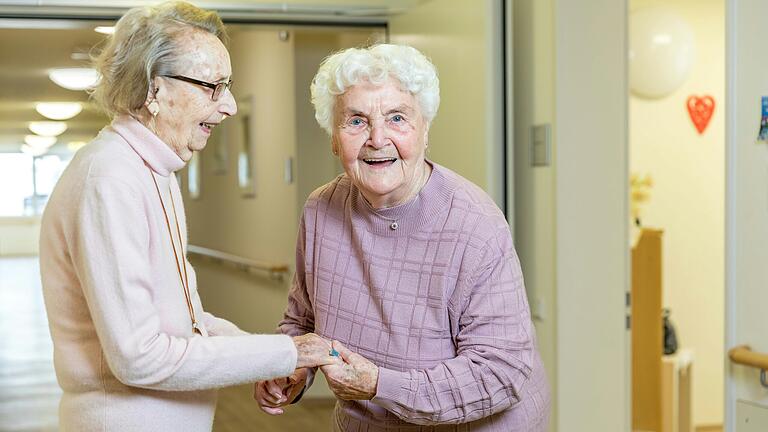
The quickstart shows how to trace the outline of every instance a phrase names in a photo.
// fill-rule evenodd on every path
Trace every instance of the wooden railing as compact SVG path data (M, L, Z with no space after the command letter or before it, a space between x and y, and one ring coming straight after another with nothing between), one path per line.
M203 257L212 261L230 265L241 270L248 272L267 272L273 279L282 280L290 271L288 265L282 264L273 264L261 262L249 259L219 251L203 247L192 245L188 245L187 253Z
M749 366L760 369L760 382L764 387L768 388L768 380L766 376L766 370L768 370L768 355L752 351L750 347L746 345L740 345L729 350L729 357L733 363Z

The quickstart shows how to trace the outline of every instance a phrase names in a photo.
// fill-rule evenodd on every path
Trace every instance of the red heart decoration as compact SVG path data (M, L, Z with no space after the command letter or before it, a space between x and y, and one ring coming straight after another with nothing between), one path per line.
M687 108L691 119L699 134L702 134L708 125L714 111L715 105L714 97L707 95L701 97L695 96L689 96L687 100Z

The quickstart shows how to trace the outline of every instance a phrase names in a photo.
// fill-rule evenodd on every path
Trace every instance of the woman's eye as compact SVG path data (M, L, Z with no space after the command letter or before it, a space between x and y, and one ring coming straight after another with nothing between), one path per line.
M359 126L363 124L363 120L360 118L355 117L355 118L350 119L349 124L352 126Z
M400 122L404 121L404 117L401 115L397 114L392 117L392 121L398 123L396 122Z

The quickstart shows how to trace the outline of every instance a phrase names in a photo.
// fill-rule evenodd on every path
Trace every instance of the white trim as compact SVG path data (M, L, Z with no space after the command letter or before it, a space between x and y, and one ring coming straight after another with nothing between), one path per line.
M728 352L729 348L735 345L736 315L735 311L737 279L734 264L736 260L736 249L734 244L736 240L735 224L736 204L736 187L735 162L737 157L736 148L736 117L736 91L735 86L737 50L736 29L737 0L726 0L726 20L725 24L726 50L726 103L725 178L725 290L725 309L724 352ZM724 431L729 432L735 432L735 385L725 358L726 369L724 375L724 402L725 406Z

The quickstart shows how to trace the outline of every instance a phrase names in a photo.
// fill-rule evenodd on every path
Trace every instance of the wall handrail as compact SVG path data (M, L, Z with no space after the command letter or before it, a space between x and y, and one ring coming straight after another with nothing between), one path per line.
M274 264L257 261L220 251L195 245L188 245L187 249L188 253L206 258L218 263L228 264L247 272L255 271L268 272L271 277L278 280L282 280L284 275L288 274L290 270L288 265L284 264Z
M741 345L731 348L729 351L729 358L735 363L760 369L760 381L762 386L768 388L768 380L766 377L766 371L768 368L768 354L759 353L751 350L751 348L747 345Z

